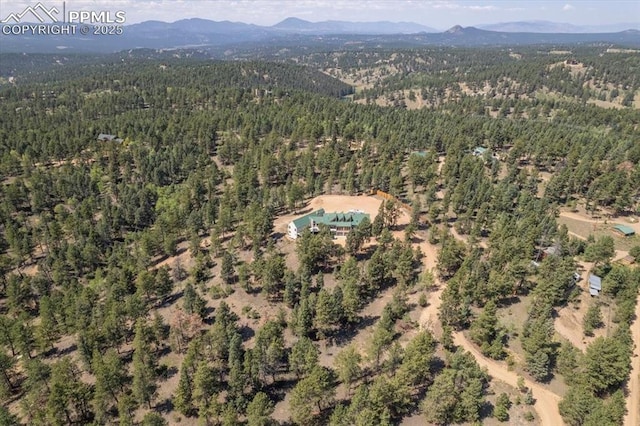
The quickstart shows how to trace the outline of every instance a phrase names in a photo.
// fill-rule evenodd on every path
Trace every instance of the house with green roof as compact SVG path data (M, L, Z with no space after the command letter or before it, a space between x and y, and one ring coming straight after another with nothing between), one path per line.
M623 236L627 237L631 236L635 234L635 231L630 227L625 225L619 224L617 224L613 226L614 231L622 235Z
M370 220L370 215L359 210L352 210L348 212L338 212L326 213L324 209L323 208L291 221L288 226L288 236L293 239L297 239L305 229L309 228L311 232L318 232L321 226L326 226L334 236L343 237L347 235L351 230L359 225L365 217Z
M485 147L479 146L475 148L472 153L475 156L483 156L487 150L487 148Z
M288 228L288 234L292 239L296 239L306 228L310 227L311 223L311 218L324 215L324 209L320 209L298 218L289 223Z

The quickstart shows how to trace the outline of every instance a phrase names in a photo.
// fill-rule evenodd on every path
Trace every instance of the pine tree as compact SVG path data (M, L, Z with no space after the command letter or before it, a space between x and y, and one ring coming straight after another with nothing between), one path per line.
M318 337L321 341L331 334L334 328L336 321L339 317L338 313L339 309L333 296L329 291L323 288L318 294L315 306L315 316L313 322L313 324L318 333Z
M13 389L14 385L11 379L13 372L13 368L15 364L15 359L3 352L0 352L0 369L2 372L2 376L3 380L0 383L0 398L7 398L11 393Z
M399 369L396 374L401 383L405 383L410 386L426 386L432 379L431 365L433 358L436 343L431 334L427 331L422 331L408 343L405 350L403 359Z
M266 376L271 376L273 382L275 380L275 376L278 371L284 365L284 354L285 356L283 330L281 324L275 321L269 321L257 332L255 346L252 352L252 362L262 381L266 384Z
M96 378L94 389L93 401L94 413L99 420L104 418L112 402L118 403L118 395L123 389L124 384L126 380L126 374L121 361L115 350L109 349L104 356L97 350L94 350L92 365L93 372Z
M173 399L173 403L176 409L181 413L187 416L191 416L193 412L192 393L192 379L183 364L181 371L177 389Z
M606 338L600 337L596 338L587 348L584 360L585 373L590 386L595 392L600 393L614 389L622 384L628 377L630 369L630 345L623 340L622 336L615 336ZM628 334L628 329L624 331Z
M0 424L7 426L17 426L21 425L21 424L18 418L14 415L9 412L7 408L3 405L1 406L0 407Z
M173 289L173 281L169 273L169 270L167 266L163 266L157 270L155 277L155 293L160 299L162 301L172 293Z
M90 413L89 407L90 401L90 386L78 380L80 373L74 362L69 358L64 358L52 366L51 373L51 378L49 386L50 391L48 400L46 406L46 416L48 424L69 424L77 422L82 423L88 420Z
M597 303L592 303L589 307L584 317L583 322L583 328L585 336L593 336L593 330L602 326L602 316L599 304Z
M156 377L156 360L154 355L148 342L148 331L146 326L141 318L136 324L136 331L133 343L133 373L132 390L138 404L147 404L148 408L151 408L151 404L156 392L156 387L155 383Z
M194 378L193 385L193 401L198 407L200 412L201 411L207 410L213 398L217 393L219 386L219 375L216 375L214 369L210 367L206 361L201 361L198 365Z
M11 351L11 355L15 357L17 354L17 344L14 332L14 323L17 321L12 319L8 316L2 315L0 318L0 344L7 347Z
M374 361L375 369L378 369L380 365L380 360L385 350L386 350L393 340L394 335L393 328L393 322L387 317L383 314L383 315L374 328L373 334L369 344L368 354L370 359Z
M158 413L154 412L148 412L144 417L142 421L142 426L168 426L169 423Z
M298 378L306 376L318 363L319 352L309 337L301 337L292 347L289 361L291 370L293 370Z
M269 399L268 395L262 392L258 392L254 397L252 401L248 404L246 412L247 416L248 426L268 426L274 423L270 416L274 410L274 403Z
M221 271L221 278L225 284L232 284L235 273L234 264L234 260L233 256L229 251L225 251L222 256Z
M501 422L505 422L509 420L509 409L511 405L511 401L509 400L509 396L505 393L501 393L498 398L494 410L494 417Z
M527 356L527 371L538 381L544 381L548 380L550 372L550 364L551 362L547 353L542 350L540 350L535 353Z
M494 359L500 359L504 357L504 352L502 339L503 335L499 326L497 316L497 308L494 301L490 300L485 306L482 312L476 320L472 324L470 330L470 336L472 341L481 346L482 353Z
M119 426L134 426L134 419L135 401L133 397L129 394L125 392L119 400L118 405Z
M200 295L190 282L188 282L184 289L183 300L183 307L186 313L191 314L197 314L204 318L206 314L206 302Z
M59 335L58 325L55 316L54 307L50 298L46 296L40 297L40 324L37 329L37 337L36 339L39 343L39 349L44 352L46 350L53 349L53 344Z
M366 278L368 287L369 295L372 296L376 294L378 290L385 287L388 283L389 272L386 263L383 249L379 246L373 254L366 267Z
M323 407L329 406L332 402L335 395L333 372L325 367L316 366L308 376L298 382L291 392L291 396L290 403L292 419L297 423L303 425L309 424L314 416L314 410L322 411Z
M352 386L356 380L360 378L362 374L362 369L360 365L362 358L360 354L353 345L350 345L337 354L335 364L339 380L347 386L347 390L351 391Z

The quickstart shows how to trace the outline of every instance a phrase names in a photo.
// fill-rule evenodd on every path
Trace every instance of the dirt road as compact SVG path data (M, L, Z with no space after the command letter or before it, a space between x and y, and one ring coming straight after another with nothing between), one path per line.
M628 386L628 392L626 404L627 408L627 413L624 419L624 426L635 426L640 425L640 294L636 302L635 319L631 327L632 335L634 343L634 348L632 356L632 369L630 374L630 378Z
M429 330L437 337L436 330L440 323L439 321L438 314L441 303L441 294L444 288L444 287L441 283L436 290L429 293L428 302L428 306L423 309L420 315L419 324L421 328Z
M559 426L564 424L558 409L558 403L561 401L561 397L539 385L525 378L525 385L531 389L536 400L534 407L540 418L542 426ZM514 372L510 371L504 366L486 357L470 342L466 338L461 331L453 334L455 344L462 347L473 355L480 366L487 368L489 375L510 385L517 388L518 375ZM429 305L422 312L420 316L420 326L427 329L432 328L434 324L438 323L437 313L441 304L441 295L443 288L442 284L436 291L430 294L429 301Z
M542 426L556 426L565 425L559 411L558 404L561 400L560 396L525 378L525 385L530 388L536 401L534 407L541 421ZM455 344L462 347L473 355L480 366L487 368L489 375L510 385L517 388L518 375L499 363L486 357L460 332L455 332L453 336ZM421 326L427 321L431 319L434 315L432 311L426 311L435 306L439 309L440 303L441 289L437 292L432 294L429 300L430 304L425 310L421 316ZM456 233L452 233L457 239L463 239Z
M561 400L561 397L537 384L525 378L525 385L530 388L536 401L534 407L541 420L541 426L557 426L565 424L558 410L558 404ZM497 362L486 357L470 342L466 338L461 331L453 334L455 344L462 347L473 355L480 366L486 368L490 376L517 388L518 375Z

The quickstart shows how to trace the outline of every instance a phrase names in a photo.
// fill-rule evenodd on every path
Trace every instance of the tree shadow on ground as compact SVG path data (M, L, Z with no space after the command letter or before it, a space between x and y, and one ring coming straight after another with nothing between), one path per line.
M242 325L244 326L239 327L238 331L241 337L243 342L245 342L249 340L255 336L255 330L247 325Z
M361 319L357 322L339 330L332 338L334 345L339 346L343 346L349 342L357 335L359 331L372 325L379 319L379 316L367 315L359 318Z
M165 413L166 414L170 413L174 410L174 406L171 398L166 398L166 399L162 401L157 403L154 408L157 412L161 414Z

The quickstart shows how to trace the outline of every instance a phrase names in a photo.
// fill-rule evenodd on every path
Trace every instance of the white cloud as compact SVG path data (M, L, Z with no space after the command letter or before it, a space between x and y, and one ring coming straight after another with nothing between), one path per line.
M564 11L570 11L575 9L574 6L573 6L569 4L565 4L562 9Z
M446 9L450 10L459 9L462 7L459 4L450 2L442 1L438 1L430 6L434 9Z
M465 8L468 8L469 10L478 11L492 11L497 10L499 9L495 6L489 5L485 6L469 6Z
M498 6L490 5L467 5L459 3L447 1L438 1L431 4L432 9L455 10L460 10L483 11L492 11L499 10Z

